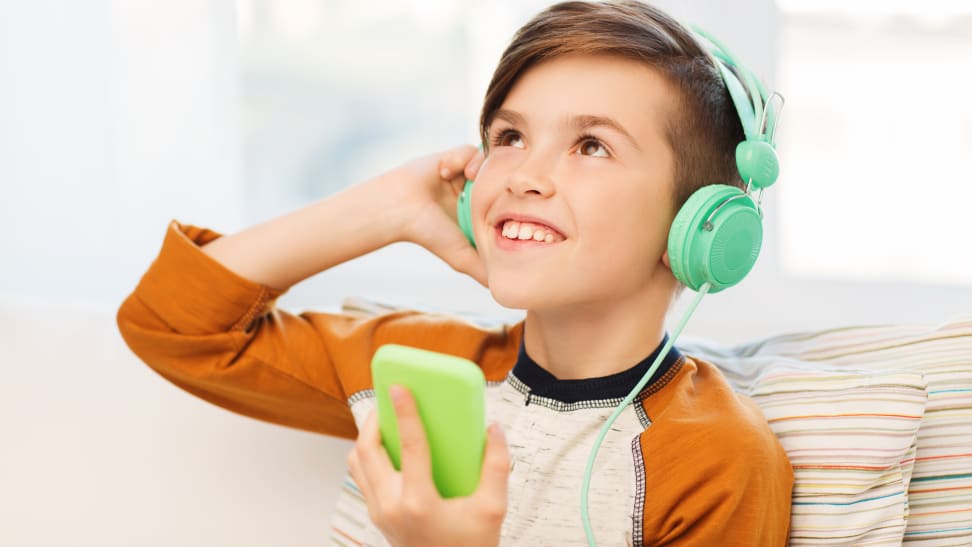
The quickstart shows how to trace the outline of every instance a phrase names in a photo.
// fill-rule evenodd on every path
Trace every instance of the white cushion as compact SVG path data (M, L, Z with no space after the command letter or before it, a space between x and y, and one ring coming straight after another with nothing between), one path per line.
M737 390L750 395L759 404L794 466L795 478L791 532L791 545L897 545L903 543L918 546L972 545L972 317L936 327L906 326L853 327L778 336L729 348L705 342L680 340L677 345L685 353L708 360L719 366ZM356 297L345 302L346 312L370 315L397 309ZM486 325L495 324L497 318L465 317Z

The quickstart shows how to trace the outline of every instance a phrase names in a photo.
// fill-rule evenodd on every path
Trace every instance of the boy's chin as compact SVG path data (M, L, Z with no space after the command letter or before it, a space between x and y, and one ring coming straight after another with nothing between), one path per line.
M548 288L544 290L530 284L523 284L519 285L504 283L495 283L491 281L489 287L490 292L494 300L502 306L509 309L536 310L551 307L552 291Z

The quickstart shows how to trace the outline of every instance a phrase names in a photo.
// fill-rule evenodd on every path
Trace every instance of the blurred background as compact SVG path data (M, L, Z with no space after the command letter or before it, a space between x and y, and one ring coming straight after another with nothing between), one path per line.
M327 541L328 524L349 443L245 419L209 405L169 385L129 354L114 326L114 312L156 255L169 219L230 232L306 204L419 155L460 143L476 143L479 105L495 63L515 29L549 3L530 0L168 0L0 0L0 542L4 546L320 545ZM693 337L728 344L789 332L858 324L937 323L972 312L972 256L969 224L972 181L972 3L962 0L663 0L656 4L717 34L787 99L779 131L782 176L765 198L767 237L760 263L739 287L707 298L685 332ZM279 303L290 309L336 309L347 295L398 305L516 319L520 313L496 306L486 291L413 246L401 243L324 273L293 288Z

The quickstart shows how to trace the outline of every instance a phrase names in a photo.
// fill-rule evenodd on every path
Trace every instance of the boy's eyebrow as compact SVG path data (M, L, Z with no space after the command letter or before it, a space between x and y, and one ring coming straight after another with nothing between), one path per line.
M493 116L494 120L499 119L503 120L515 126L526 126L526 121L523 115L514 111L506 109L498 109Z

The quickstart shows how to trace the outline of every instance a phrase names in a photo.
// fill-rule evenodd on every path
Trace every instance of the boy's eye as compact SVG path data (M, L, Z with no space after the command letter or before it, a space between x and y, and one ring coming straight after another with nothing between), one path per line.
M524 146L521 135L515 130L508 129L499 133L492 143L496 146L510 146L518 148L523 148Z
M587 137L581 141L578 147L578 154L594 157L608 157L609 155L604 145L598 140L591 137Z

